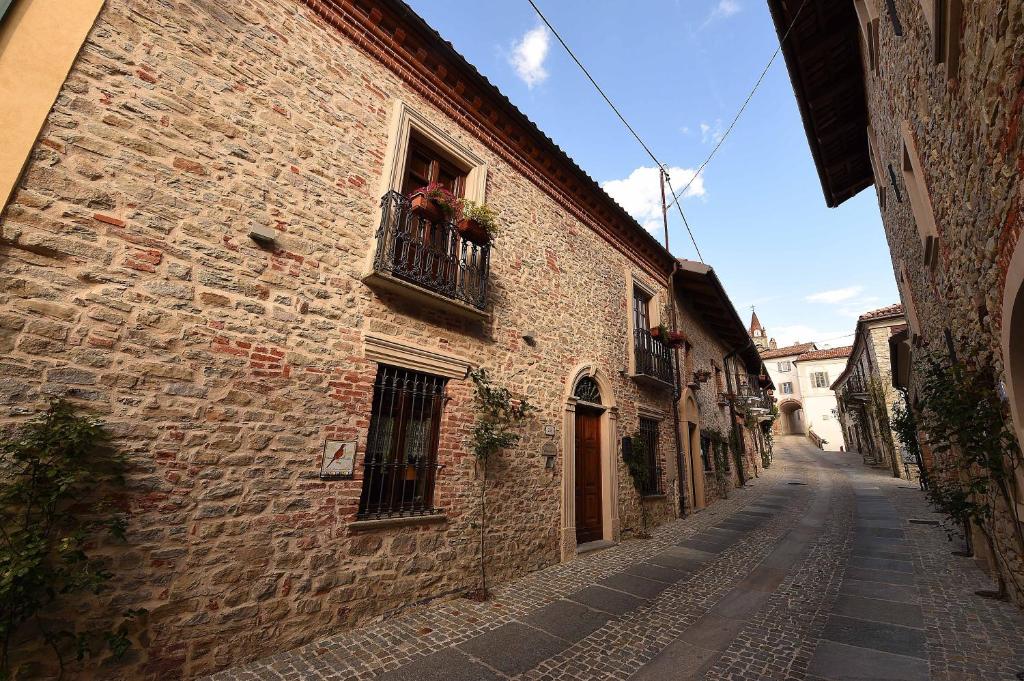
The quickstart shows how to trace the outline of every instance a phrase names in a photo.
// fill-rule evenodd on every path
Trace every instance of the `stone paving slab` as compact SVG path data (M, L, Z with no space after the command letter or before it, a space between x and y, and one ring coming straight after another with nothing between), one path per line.
M825 641L818 646L814 659L808 670L809 673L833 681L929 681L929 665L925 660L877 651L866 651L862 648L829 641Z
M522 621L526 624L568 641L576 641L584 638L606 624L611 617L609 614L566 599L562 599L549 604L524 617Z
M925 634L922 629L890 624L833 614L826 625L822 638L838 643L924 659L926 658L925 641Z
M485 633L458 646L459 650L484 663L489 667L509 675L514 675L527 671L543 660L549 658L568 647L569 641L552 635L541 630L518 622L512 622Z
M924 624L923 614L919 605L887 600L883 600L846 595L839 595L832 609L833 614L886 623L918 628L923 628Z

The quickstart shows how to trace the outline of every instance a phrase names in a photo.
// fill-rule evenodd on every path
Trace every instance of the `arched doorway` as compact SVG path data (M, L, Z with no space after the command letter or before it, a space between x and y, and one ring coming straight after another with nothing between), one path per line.
M617 448L617 410L610 382L601 370L588 363L579 367L571 373L567 381L562 433L563 454L562 483L561 553L563 561L575 557L578 544L599 540L617 541L619 536L618 500L615 455Z
M687 389L684 393L682 400L681 436L683 441L689 475L685 475L680 461L680 485L685 487L685 496L689 498L693 509L700 509L705 507L704 469L701 446L699 407L691 390Z
M786 400L779 404L780 418L781 435L804 435L805 433L802 404L797 400Z
M1024 442L1024 239L1018 239L1006 273L1001 313L1001 344L1006 392L1018 441ZM1022 483L1022 474L1018 471L1018 486Z

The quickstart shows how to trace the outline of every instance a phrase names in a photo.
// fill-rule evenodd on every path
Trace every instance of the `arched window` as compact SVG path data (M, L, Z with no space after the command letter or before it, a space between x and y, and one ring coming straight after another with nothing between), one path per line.
M577 400L593 404L601 404L602 401L599 387L596 380L593 377L585 376L578 381L574 391L574 395Z

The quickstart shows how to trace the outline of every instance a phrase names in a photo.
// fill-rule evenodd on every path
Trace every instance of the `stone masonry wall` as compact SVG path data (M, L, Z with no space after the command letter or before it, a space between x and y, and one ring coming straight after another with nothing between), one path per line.
M624 375L629 349L625 271L659 291L665 287L577 220L480 142L425 102L392 73L291 0L179 1L108 0L51 113L16 193L0 218L0 405L8 428L62 395L103 418L130 460L131 523L126 545L104 547L117 578L82 619L106 622L104 613L142 607L149 610L125 664L77 670L81 678L184 679L293 646L430 598L477 588L480 474L464 444L474 417L470 382L451 379L441 430L437 499L448 515L443 523L355 532L349 526L357 508L361 480L323 481L317 476L324 440L355 439L363 460L376 365L363 356L363 333L379 332L464 357L539 407L516 450L503 453L488 471L487 562L491 580L499 581L559 561L562 440L544 435L545 423L560 428L572 367L594 365L614 388L620 435L635 432L640 406L664 412L660 441L667 476L674 476L670 391L644 389ZM379 216L379 189L392 107L400 97L489 164L487 202L502 213L492 267L489 323L472 323L425 308L399 295L371 290L360 281ZM637 528L636 496L615 444L623 535ZM280 236L273 249L260 248L246 236L252 224L274 227ZM676 485L667 484L668 497L650 504L655 522L673 516ZM540 450L551 441L559 448L557 466L547 470ZM721 409L701 393L702 413L720 422ZM697 342L704 367L718 350ZM33 673L53 674L52 664L38 660ZM525 333L536 334L535 348L523 342Z
M904 265L910 281L901 291L905 306L913 300L920 318L923 348L945 353L944 330L976 347L1002 372L1000 344L1001 308L1006 268L1020 233L1022 149L1021 129L1024 27L1024 8L1020 3L985 0L963 3L959 68L954 72L933 61L931 31L918 0L896 0L895 5L904 34L897 37L883 1L868 0L880 6L880 75L866 74L868 105L884 175L890 163L900 181L898 201L888 178L879 179L889 194L882 214L897 280ZM933 270L923 265L923 251L900 171L902 148L900 125L908 122L920 157L940 239L940 258ZM1013 571L1024 575L1024 566L1015 555ZM1007 521L1004 540L1011 541L1012 521Z

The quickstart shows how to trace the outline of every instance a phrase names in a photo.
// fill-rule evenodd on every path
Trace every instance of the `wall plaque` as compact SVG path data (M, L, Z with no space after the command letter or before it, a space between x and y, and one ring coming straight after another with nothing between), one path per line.
M327 440L325 443L320 478L348 478L353 477L355 461L356 441L347 441Z

